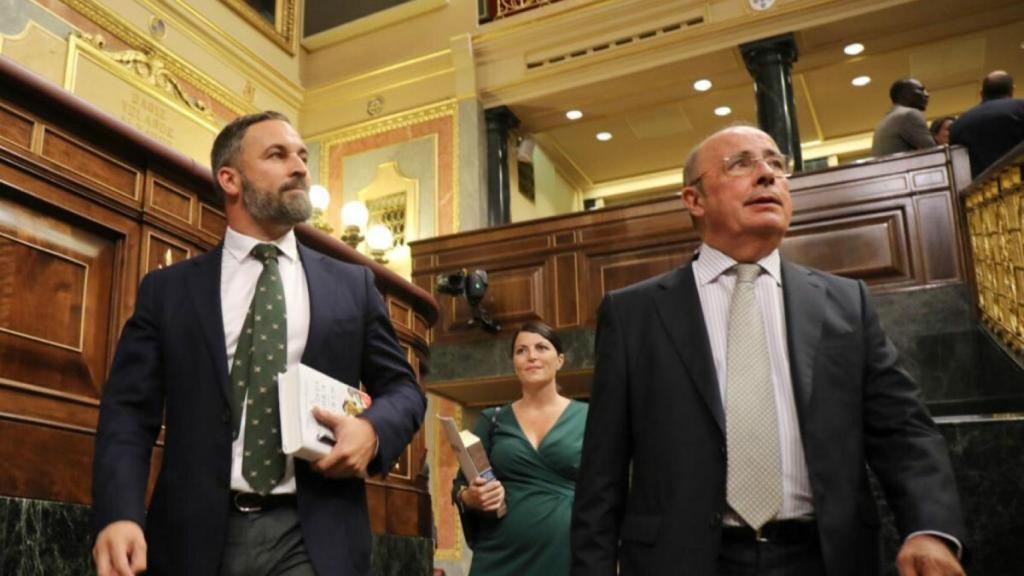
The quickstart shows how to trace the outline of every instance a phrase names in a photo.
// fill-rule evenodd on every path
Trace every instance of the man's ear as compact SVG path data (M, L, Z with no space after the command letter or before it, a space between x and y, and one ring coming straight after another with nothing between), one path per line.
M234 168L230 166L221 166L215 175L220 186L226 196L232 197L236 197L240 195L242 191L242 185L240 173Z
M690 185L683 188L681 197L684 204L692 216L699 218L703 218L706 198L704 194L695 186Z

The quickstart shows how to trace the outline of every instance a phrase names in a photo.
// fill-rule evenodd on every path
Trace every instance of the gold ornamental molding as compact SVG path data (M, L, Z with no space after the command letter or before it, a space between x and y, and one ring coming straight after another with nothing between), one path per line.
M135 50L128 50L114 53L104 52L108 57L127 68L146 83L161 90L191 112L211 122L215 120L210 104L204 100L199 99L189 95L166 67L164 61L153 54L149 54ZM99 50L103 51L105 44L102 36L83 34L80 37Z
M1021 181L1024 170L1024 146L1018 146L1018 156L1004 168L968 193L964 201L975 275L975 297L982 323L1008 348L1019 354L1024 354L1024 186Z
M269 39L291 55L295 54L297 45L296 24L297 13L296 6L296 0L275 0L275 22L271 23L261 16L256 10L243 0L220 0L226 5Z
M306 140L321 140L325 149L340 143L360 139L369 136L384 133L397 128L406 127L444 117L451 117L457 121L458 103L454 100L449 100L441 103L437 103L356 124L351 126L324 133L309 136ZM457 123L454 132L456 136L455 145L457 150Z
M153 41L125 20L97 0L61 0L66 4L117 38L130 46L132 50L159 57L167 71L174 76L194 86L237 115L241 115L257 111L252 103L228 90L218 82L184 61L163 45ZM293 99L281 96L287 100Z

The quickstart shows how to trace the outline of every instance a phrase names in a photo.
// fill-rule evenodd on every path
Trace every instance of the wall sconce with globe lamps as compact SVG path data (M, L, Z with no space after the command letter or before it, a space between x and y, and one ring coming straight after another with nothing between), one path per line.
M343 205L341 212L341 220L343 231L340 239L355 250L364 239L362 231L366 230L369 214L366 205L360 201L350 201Z
M327 189L320 185L312 185L309 190L309 196L313 209L311 218L312 224L315 228L329 234L333 233L333 227L326 221L325 214L330 202L330 195Z

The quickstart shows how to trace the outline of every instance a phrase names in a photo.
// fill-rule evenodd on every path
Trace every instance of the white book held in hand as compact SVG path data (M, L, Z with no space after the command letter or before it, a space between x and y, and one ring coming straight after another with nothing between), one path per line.
M494 480L496 477L492 469L486 450L479 437L468 430L459 431L453 418L439 415L438 417L449 443L455 452L457 456L462 474L470 483L478 477L482 477L489 481ZM496 512L496 516L500 518L504 516L507 510L504 501Z
M329 453L336 441L332 429L319 424L313 415L313 408L317 406L332 413L355 416L361 413L371 405L371 397L366 393L305 365L300 365L281 374L278 381L282 449L284 453L304 460L315 461Z

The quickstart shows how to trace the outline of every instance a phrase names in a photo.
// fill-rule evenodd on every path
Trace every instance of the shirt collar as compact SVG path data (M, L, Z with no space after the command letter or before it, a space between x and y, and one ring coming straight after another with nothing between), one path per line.
M228 226L226 230L224 241L224 251L232 256L237 262L241 262L247 257L251 257L251 251L257 244L268 243L276 245L285 257L294 262L298 259L297 244L293 228L283 236L274 240L267 242L241 233Z
M706 244L702 244L699 251L700 256L694 263L694 269L698 281L702 286L717 281L720 276L733 268L737 261L724 253ZM781 259L777 248L756 263L773 278L778 286L782 286L781 267Z

